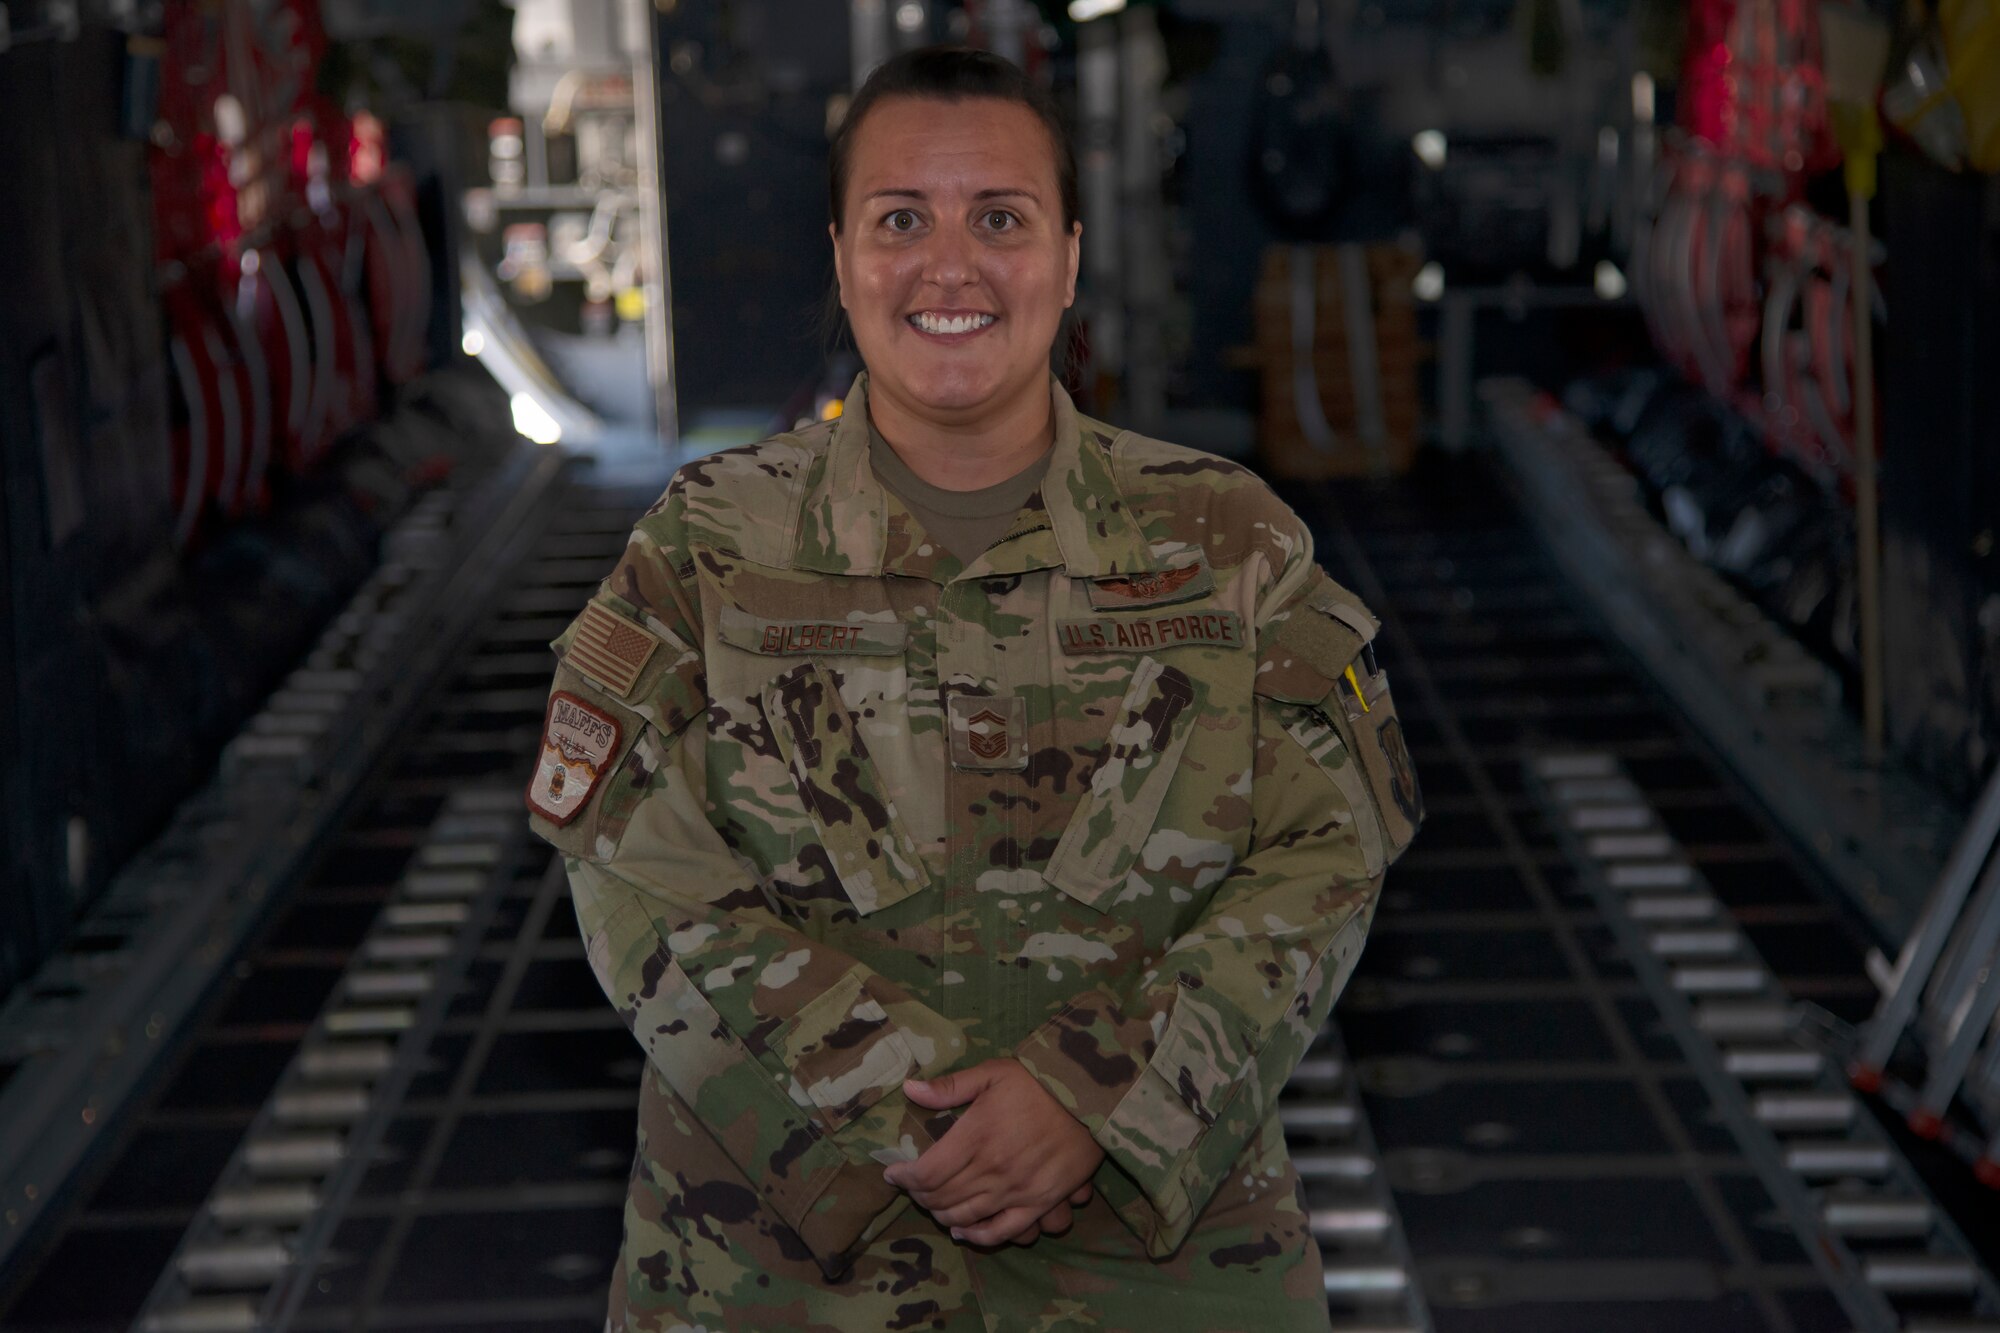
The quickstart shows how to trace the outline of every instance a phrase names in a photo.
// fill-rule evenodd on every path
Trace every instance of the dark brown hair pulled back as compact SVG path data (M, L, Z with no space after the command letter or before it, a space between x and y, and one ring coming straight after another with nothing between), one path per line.
M932 46L901 53L878 67L855 94L832 141L829 159L829 217L836 232L841 231L853 140L869 111L884 98L906 97L955 102L971 98L989 98L1022 105L1034 113L1046 128L1055 160L1061 198L1063 230L1067 231L1080 215L1075 151L1056 104L1049 92L1010 61L988 52L956 46Z

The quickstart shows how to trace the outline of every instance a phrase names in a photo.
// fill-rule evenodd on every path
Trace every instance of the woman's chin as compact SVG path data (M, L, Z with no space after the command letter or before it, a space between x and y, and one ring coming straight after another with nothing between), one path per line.
M992 405L1000 387L998 380L989 374L969 374L960 372L926 376L903 382L904 393L914 407L934 414L958 416Z

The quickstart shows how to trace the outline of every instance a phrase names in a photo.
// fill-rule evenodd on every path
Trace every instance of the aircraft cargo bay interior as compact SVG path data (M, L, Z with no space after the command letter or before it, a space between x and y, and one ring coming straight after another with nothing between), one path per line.
M2000 0L0 0L0 874L0 1328L28 1333L428 1330L1280 1330L1350 1333L1947 1333L2000 1326Z

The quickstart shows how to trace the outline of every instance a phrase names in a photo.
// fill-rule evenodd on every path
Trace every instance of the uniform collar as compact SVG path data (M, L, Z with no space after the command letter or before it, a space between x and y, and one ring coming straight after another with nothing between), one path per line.
M933 546L912 539L909 515L874 476L870 461L865 370L853 382L829 445L809 476L801 502L792 557L794 567L821 572L870 576L893 573L947 582L958 576L1000 576L1059 566L1073 578L1099 578L1161 569L1115 480L1110 461L1116 431L1081 415L1053 374L1049 381L1055 420L1053 454L1037 498L1031 497L1007 535L968 567Z

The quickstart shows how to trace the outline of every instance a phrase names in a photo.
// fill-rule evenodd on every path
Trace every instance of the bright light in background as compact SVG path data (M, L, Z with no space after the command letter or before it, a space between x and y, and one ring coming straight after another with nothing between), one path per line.
M1431 302L1441 298L1445 289L1445 275L1440 263L1433 261L1424 264L1415 277L1412 284L1413 293L1420 300Z
M1642 124L1651 124L1655 117L1655 89L1654 82L1649 74L1643 71L1634 74L1631 85L1632 105L1635 120Z
M461 347L464 354L471 357L478 357L483 353L485 346L484 334L476 328L469 328L464 331L461 341Z
M247 130L247 115L240 101L233 96L225 93L216 99L211 110L216 135L225 144L233 146L243 143Z
M517 432L537 444L553 445L561 441L561 427L542 405L528 391L514 393L510 401L513 423Z
M1426 129L1418 132L1412 138L1412 149L1420 161L1431 170L1441 170L1447 162L1448 143L1446 135L1440 130Z
M1597 263L1594 271L1593 284L1596 295L1605 300L1618 300L1626 294L1628 286L1626 277L1614 263L1604 260Z
M922 4L912 2L899 5L895 12L895 22L898 29L905 33L915 33L923 27L925 22L925 12Z
M1126 0L1070 0L1067 13L1072 21L1080 23L1120 12L1126 7Z

